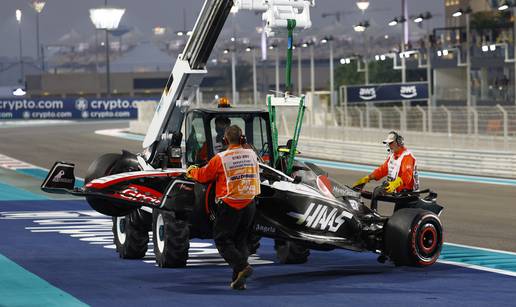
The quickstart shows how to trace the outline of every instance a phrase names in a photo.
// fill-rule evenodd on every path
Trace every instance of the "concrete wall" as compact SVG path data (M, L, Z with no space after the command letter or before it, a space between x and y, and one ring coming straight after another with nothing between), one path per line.
M104 71L99 73L69 73L30 75L26 76L28 93L32 96L56 96L60 97L81 96L102 96L106 91L106 75ZM111 73L111 89L113 94L122 96L145 95L161 96L162 88L157 89L137 90L133 89L133 80L140 78L168 78L170 72L148 72L144 73ZM222 78L215 89L205 89L214 90L218 93L231 93L231 78L229 66L227 64L208 67L208 73L206 77ZM274 90L276 76L275 65L270 63L265 66L257 65L257 81L258 91L266 93L270 90ZM329 86L329 64L326 60L315 64L315 90L327 90ZM304 61L302 69L303 91L309 91L311 86L310 81L310 67L308 61ZM298 77L297 62L293 61L292 80L294 93L298 92ZM243 88L237 88L237 91L252 90L252 67L248 66L251 70ZM284 90L285 76L284 63L280 63L279 76L280 90ZM201 91L206 90L201 87Z
M90 95L99 96L106 92L106 73L64 73L62 74L53 74L31 75L27 76L27 87L28 93L32 96L43 96L45 95L67 97L65 96ZM111 73L111 89L114 94L127 95L142 94L133 90L133 80L139 78L168 78L169 72L154 72L150 73ZM155 89L150 91L146 94L150 94L153 92L159 96L161 93L162 89Z

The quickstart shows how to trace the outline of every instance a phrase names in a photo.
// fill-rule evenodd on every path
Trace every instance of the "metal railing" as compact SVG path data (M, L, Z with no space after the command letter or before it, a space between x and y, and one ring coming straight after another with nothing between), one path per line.
M322 135L313 136L344 141L358 141L375 143L389 131L394 130L401 132L409 142L418 146L433 147L443 147L451 149L503 151L516 153L516 106L503 106L499 105L470 107L462 106L439 106L435 107L419 106L408 107L404 110L402 106L393 106L358 104L345 106L331 107L327 104L322 104L315 113L308 108L305 117L302 136L306 137L312 135L312 131L324 131ZM281 111L279 132L288 137L291 128L288 123L294 123L297 115L295 111L286 109ZM254 105L254 101L249 93L240 92L238 105ZM212 93L204 93L198 103L217 105ZM257 107L266 107L262 99L257 100ZM323 134L327 131L332 131L330 135ZM263 93L259 93L259 98L263 97Z
M308 110L301 134L300 149L305 156L327 159L369 164L378 164L387 156L386 148L380 143L390 130L401 131L407 145L417 157L419 166L424 170L502 177L516 178L516 107L504 107L500 106L471 108L461 107L441 107L429 109L427 107L411 106L405 113L400 106L380 107L350 106L346 112L340 107L327 109L314 114ZM281 112L279 127L281 141L285 142L291 136L289 128L294 119L295 114L288 110ZM468 130L468 116L470 125Z
M510 106L476 107L451 107L441 106L432 108L417 106L408 107L405 113L401 107L392 106L391 107L356 105L348 107L346 113L343 107L336 107L332 109L327 109L317 114L308 113L303 135L307 136L313 131L333 131L333 135L317 135L322 137L344 141L360 141L373 143L378 141L378 134L383 135L390 130L400 131L408 141L414 144L427 147L439 147L444 146L450 149L480 149L498 151L508 151L516 153L516 107ZM286 122L292 122L294 114L290 114L285 110Z
M300 150L305 156L358 163L377 164L384 160L387 154L381 142L390 130L398 130L405 125L407 130L401 131L408 146L418 158L418 165L424 170L428 170L516 178L516 107L481 107L473 108L468 111L466 107L441 107L430 109L423 107L410 107L405 114L399 107L375 107L355 106L348 109L347 118L341 107L323 109L317 112L306 110L300 141ZM289 108L283 108L278 115L278 129L281 142L285 143L292 135L297 112ZM139 120L130 123L131 132L144 134L152 118L156 104L139 104ZM468 133L468 115L470 119L472 132Z

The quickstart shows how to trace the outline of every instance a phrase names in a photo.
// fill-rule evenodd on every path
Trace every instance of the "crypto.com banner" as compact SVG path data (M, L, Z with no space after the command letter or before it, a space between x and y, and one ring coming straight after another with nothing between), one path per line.
M133 119L137 118L137 103L148 101L160 101L156 98L114 98L108 99L86 98L74 98L58 99L42 97L32 97L34 98L10 99L4 99L0 98L0 120L11 119L104 119Z
M428 99L428 84L425 82L416 82L414 83L382 84L376 84L353 86L348 86L346 90L347 103L372 102L390 102L408 100L412 101Z

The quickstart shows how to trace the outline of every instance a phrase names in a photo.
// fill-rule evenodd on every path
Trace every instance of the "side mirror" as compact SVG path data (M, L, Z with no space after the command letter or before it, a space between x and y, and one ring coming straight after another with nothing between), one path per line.
M182 156L182 151L181 147L171 146L170 146L168 150L169 159L170 158L181 158Z
M298 184L302 182L302 177L300 176L295 176L294 179L293 183L296 184Z
M168 155L168 162L166 166L174 168L181 168L182 166L182 150L180 146L175 146L173 145L168 148L167 157Z

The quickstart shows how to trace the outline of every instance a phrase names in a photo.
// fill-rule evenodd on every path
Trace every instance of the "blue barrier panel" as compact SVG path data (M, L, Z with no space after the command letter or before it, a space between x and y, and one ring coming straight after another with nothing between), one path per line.
M353 103L362 102L383 102L409 100L425 100L429 98L428 93L428 83L424 82L416 82L412 83L382 84L374 84L354 86L348 86L346 89L347 102Z
M137 118L137 102L158 101L160 100L157 98L119 97L113 98L68 98L64 99L43 97L30 97L32 98L14 99L4 99L0 98L0 119L85 119L133 119Z

